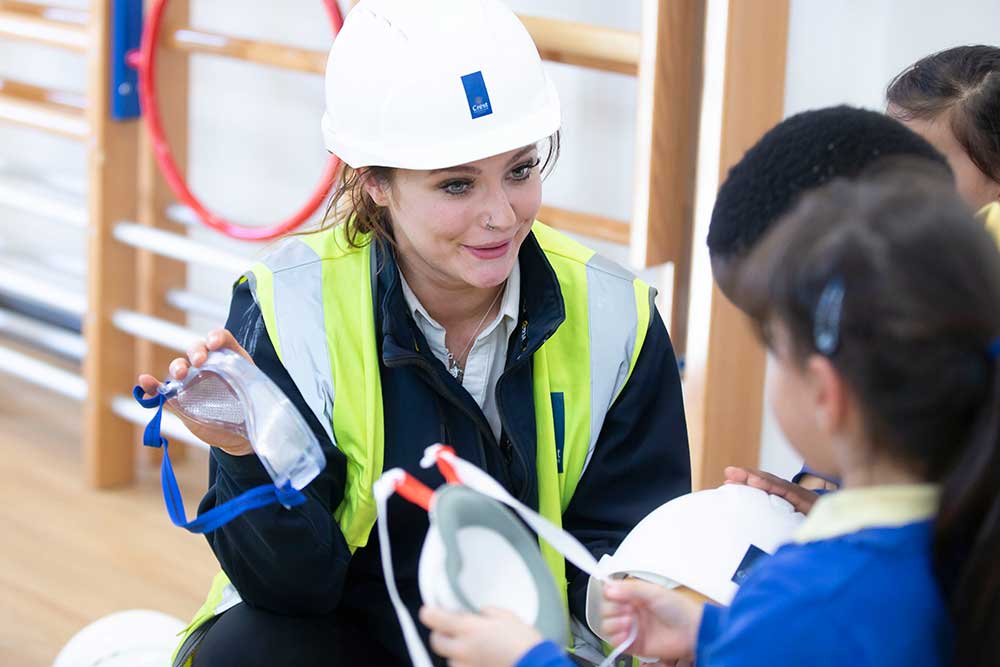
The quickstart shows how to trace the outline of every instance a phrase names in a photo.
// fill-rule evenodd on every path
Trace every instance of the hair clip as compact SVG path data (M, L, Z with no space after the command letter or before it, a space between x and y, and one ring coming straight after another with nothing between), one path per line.
M825 356L832 356L837 350L840 339L840 327L844 294L844 286L843 281L839 276L830 280L825 287L819 299L816 309L814 321L814 343L817 350Z

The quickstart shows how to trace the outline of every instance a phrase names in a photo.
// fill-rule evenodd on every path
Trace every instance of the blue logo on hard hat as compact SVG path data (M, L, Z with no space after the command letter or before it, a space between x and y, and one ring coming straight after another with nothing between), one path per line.
M472 118L473 119L492 114L493 111L481 70L461 77L462 82L468 102Z
M769 554L751 543L750 545L731 579L734 584L741 585L749 574L751 570L762 558L766 558Z

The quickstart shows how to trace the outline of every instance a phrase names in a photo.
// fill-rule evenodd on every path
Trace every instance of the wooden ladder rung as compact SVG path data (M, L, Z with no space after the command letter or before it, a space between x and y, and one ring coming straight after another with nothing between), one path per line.
M561 20L520 15L519 17L535 42L543 59L605 71L633 75L637 74L641 48L641 39L639 33Z
M85 139L89 134L89 126L83 107L83 99L81 95L41 87L8 79L0 79L0 120L13 123L76 139Z
M585 236L604 240L625 245L629 245L630 233L630 225L626 222L570 210L549 206L542 206L538 214L539 220L552 227Z
M228 57L254 63L310 73L324 74L328 55L324 52L299 48L280 44L239 38L188 27L165 30L166 37L165 42L170 48L181 52L209 54Z
M0 0L0 36L15 39L29 41L63 48L79 52L86 52L89 42L86 12L10 0Z
M553 19L525 16L520 16L538 47L542 59L605 71L633 75L637 74L641 48L641 38L639 33ZM281 44L240 38L186 26L167 29L165 43L171 48L182 52L210 54L229 57L255 63L319 74L324 74L328 55L325 51L308 50Z

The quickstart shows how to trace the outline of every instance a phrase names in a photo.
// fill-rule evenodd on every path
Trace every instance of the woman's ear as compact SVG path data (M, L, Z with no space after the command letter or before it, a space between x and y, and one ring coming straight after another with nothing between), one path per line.
M816 426L824 435L831 436L844 429L847 424L849 405L848 387L841 376L827 357L815 354L809 358L806 369L809 383L813 393L813 402L816 413Z
M378 207L388 207L390 202L390 194L391 184L386 180L378 177L370 170L365 169L361 175L361 180L362 186L365 192Z

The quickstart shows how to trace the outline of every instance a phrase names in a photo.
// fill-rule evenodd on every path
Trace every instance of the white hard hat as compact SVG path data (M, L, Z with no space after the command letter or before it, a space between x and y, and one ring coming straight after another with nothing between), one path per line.
M556 90L543 68L538 52L528 33L513 12L498 0L362 0L349 14L331 49L326 72L326 111L321 122L326 148L352 167L379 166L412 169L438 169L471 162L529 145L553 134L560 127L560 107Z
M130 610L113 613L88 625L71 638L55 659L52 667L161 667L168 664L177 641L176 635L186 626L183 621L157 611L143 610Z
M614 578L630 576L669 587L684 586L721 604L729 604L739 586L757 559L772 553L782 544L789 541L804 518L784 499L748 486L728 484L715 489L697 492L678 497L651 512L625 538L613 556L606 556L600 563L602 574ZM600 636L601 583L592 577L588 585L587 604L587 621L593 631Z

